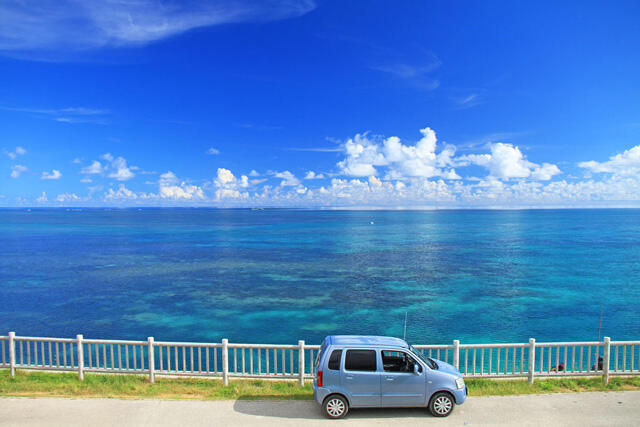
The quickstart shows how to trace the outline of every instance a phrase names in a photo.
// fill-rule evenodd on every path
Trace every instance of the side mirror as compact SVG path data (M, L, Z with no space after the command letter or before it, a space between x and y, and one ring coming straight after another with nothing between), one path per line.
M414 368L413 372L415 375L419 375L420 373L420 367L418 363L416 363L414 364Z

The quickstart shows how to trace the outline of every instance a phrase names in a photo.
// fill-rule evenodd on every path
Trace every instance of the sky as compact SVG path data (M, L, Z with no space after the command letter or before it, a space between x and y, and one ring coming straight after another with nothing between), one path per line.
M343 208L485 208L640 207L640 3L629 1L531 1L233 0L227 1L91 0L3 0L0 9L0 207L74 206L83 207L170 206Z

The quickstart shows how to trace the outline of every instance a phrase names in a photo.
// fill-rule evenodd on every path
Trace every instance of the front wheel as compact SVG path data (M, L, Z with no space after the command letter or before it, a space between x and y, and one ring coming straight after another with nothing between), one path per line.
M449 415L453 410L455 406L455 402L453 398L449 393L443 392L437 392L432 398L429 404L429 409L432 415L436 417L445 417Z
M325 414L328 418L332 419L336 419L344 417L347 413L349 408L347 400L343 397L338 395L334 395L329 397L324 401L323 408Z

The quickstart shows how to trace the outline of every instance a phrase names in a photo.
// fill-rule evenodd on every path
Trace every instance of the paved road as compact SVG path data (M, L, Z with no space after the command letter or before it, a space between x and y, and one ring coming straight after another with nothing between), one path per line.
M640 422L640 392L624 392L564 394L470 398L464 405L457 407L452 415L445 419L433 418L422 409L364 410L353 410L346 419L337 421L323 419L319 407L312 401L220 401L158 400L78 399L38 398L0 398L0 426L111 426L186 426L273 425L282 426L315 425L335 423L353 425L436 425L440 426L457 425L542 425L637 426Z

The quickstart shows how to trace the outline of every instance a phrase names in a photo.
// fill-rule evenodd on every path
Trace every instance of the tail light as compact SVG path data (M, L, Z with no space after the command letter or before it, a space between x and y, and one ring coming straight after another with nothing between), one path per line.
M321 387L323 386L323 372L321 371L317 371L315 381L316 379L316 386Z

